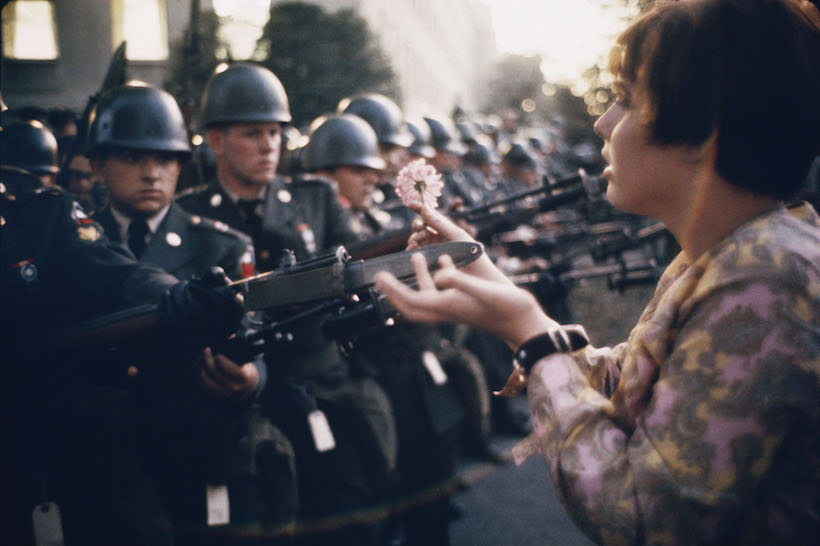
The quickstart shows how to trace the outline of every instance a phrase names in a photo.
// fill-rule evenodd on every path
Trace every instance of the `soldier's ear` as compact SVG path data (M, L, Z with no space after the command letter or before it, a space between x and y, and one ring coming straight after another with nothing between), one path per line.
M104 171L106 160L106 156L102 155L96 155L89 158L90 166L95 178L101 180L105 180Z
M218 156L222 154L224 146L225 131L221 128L211 128L207 130L206 136L210 147L214 154Z

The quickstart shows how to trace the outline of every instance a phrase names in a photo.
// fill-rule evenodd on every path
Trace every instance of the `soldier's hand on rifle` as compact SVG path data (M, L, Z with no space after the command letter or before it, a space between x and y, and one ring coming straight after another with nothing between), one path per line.
M220 354L214 355L210 348L204 348L197 364L197 377L206 394L217 399L245 399L253 393L259 384L260 378L258 369L251 361L240 365L224 355Z
M221 268L215 267L200 278L181 282L173 286L163 295L159 307L160 314L169 334L180 343L187 346L202 346L225 339L236 330L245 311L242 304L242 296L228 286L229 280Z
M414 232L408 240L407 250L415 250L427 245L436 243L460 241L475 242L474 238L448 218L429 206L423 206L412 202L408 207L420 214L421 218L414 222L413 228ZM463 270L473 275L490 280L512 284L501 271L497 269L485 252L484 254L471 264L464 266Z
M431 276L424 259L416 254L412 258L419 289L410 288L386 272L377 273L375 286L399 311L406 319L417 322L442 322L466 324L499 336L514 350L529 338L559 326L557 322L547 316L530 293L517 287L499 272L500 278L481 277L456 268L447 255L440 259L441 269Z

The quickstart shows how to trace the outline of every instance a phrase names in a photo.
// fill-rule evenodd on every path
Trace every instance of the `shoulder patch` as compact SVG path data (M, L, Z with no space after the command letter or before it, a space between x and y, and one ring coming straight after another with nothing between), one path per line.
M76 229L77 236L80 240L93 243L100 239L102 235L102 230L99 225L92 221L91 222L78 225Z

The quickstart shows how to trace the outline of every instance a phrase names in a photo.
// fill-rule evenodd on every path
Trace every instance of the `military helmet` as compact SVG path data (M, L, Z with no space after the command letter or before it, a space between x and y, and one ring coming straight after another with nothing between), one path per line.
M187 158L192 153L186 125L179 107L174 98L164 90L144 84L135 84L131 83L111 90L102 96L92 112L87 141L87 155L91 156L102 150L109 148L177 153Z
M200 124L207 129L222 124L239 123L291 122L291 115L287 95L279 79L269 69L250 63L235 63L222 70L217 69L207 82L201 101Z
M433 147L437 150L451 153L457 155L463 155L466 151L465 145L459 140L457 132L453 124L449 119L442 117L424 117L425 122L427 123L431 131Z
M357 116L346 114L328 116L323 123L315 129L303 151L303 166L308 171L312 171L346 165L367 167L375 169L383 169L386 165L379 153L377 136L370 125L362 119Z
M424 120L410 118L405 120L406 127L415 139L408 149L412 154L427 158L431 158L435 156L435 149L430 145L431 137L430 128Z
M370 124L377 136L379 143L388 144L404 147L409 147L413 141L413 135L409 133L403 122L403 117L400 108L394 101L383 95L375 93L365 93L343 99L339 104L337 109L339 113L352 114L360 117Z
M40 122L35 120L27 121L14 121L5 126L0 134L0 164L18 168L35 174L58 173L57 141L52 132Z
M460 136L461 140L469 145L474 141L479 133L478 129L474 123L466 120L462 120L455 123L456 130Z
M467 153L465 154L464 159L467 164L478 166L490 164L495 164L499 163L500 159L492 139L482 134L478 134L470 145Z
M538 167L538 162L534 154L526 143L520 142L512 142L503 155L503 161L516 168L524 170L536 170Z

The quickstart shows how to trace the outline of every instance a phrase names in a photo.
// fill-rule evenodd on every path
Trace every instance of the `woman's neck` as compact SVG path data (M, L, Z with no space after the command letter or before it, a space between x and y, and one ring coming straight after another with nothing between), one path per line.
M759 195L730 184L721 177L715 175L704 180L696 181L688 203L672 218L663 221L674 235L691 264L694 261L738 228L763 213L782 206L782 202L772 197Z

